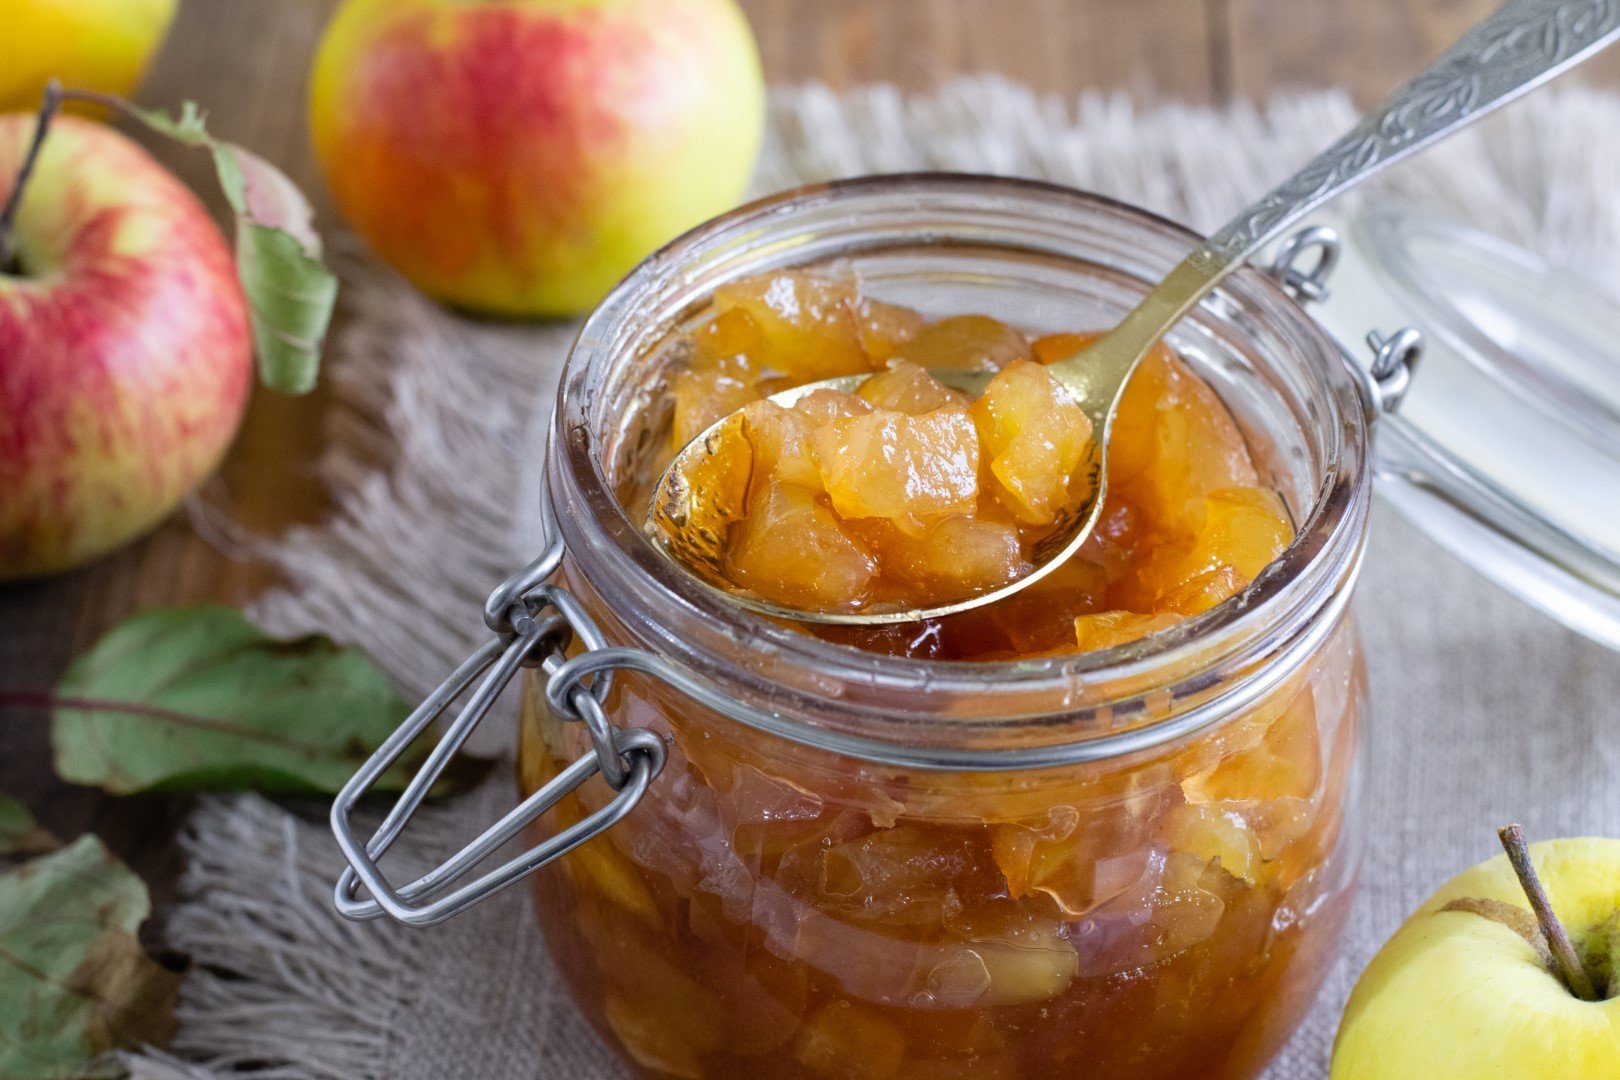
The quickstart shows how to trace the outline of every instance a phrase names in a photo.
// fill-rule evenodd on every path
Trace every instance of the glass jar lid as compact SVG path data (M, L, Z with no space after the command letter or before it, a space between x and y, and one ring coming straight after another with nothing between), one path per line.
M1439 216L1430 208L1384 204L1317 220L1337 231L1344 245L1325 300L1312 311L1354 358L1366 358L1365 335L1411 326L1424 334L1423 356L1397 409L1381 417L1375 436L1376 492L1418 526L1480 572L1566 626L1620 649L1620 339L1620 304L1525 249Z

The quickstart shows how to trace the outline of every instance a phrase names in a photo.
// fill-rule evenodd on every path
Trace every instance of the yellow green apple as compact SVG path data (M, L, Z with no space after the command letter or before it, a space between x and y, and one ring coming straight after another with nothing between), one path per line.
M253 362L249 315L230 249L212 218L188 188L131 140L106 125L59 115L50 126L0 253L0 315L0 581L65 570L113 549L156 524L215 467L235 432L249 391ZM0 206L10 197L37 124L33 111L0 114Z
M1620 839L1581 838L1546 841L1529 846L1529 856L1595 998L1583 1001L1563 974L1509 858L1499 855L1455 877L1418 909L1376 956L1360 978L1345 1011L1333 1054L1331 1080L1620 1080Z
M174 16L178 0L5 0L0 6L0 112L22 109L37 109L48 80L53 77L72 87L126 96L136 87Z
M309 95L312 137L325 178L340 211L376 252L425 292L460 307L505 315L564 315L588 309L642 257L686 229L735 204L749 180L763 132L763 91L757 53L747 22L731 0L345 0L326 30L315 61Z

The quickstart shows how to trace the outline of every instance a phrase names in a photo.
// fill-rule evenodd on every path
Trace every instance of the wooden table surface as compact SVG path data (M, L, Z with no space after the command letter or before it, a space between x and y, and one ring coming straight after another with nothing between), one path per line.
M921 91L961 73L991 71L1064 95L1092 88L1127 93L1140 102L1260 100L1281 89L1346 85L1361 104L1370 104L1496 5L1492 0L741 0L758 36L767 76L773 83L821 79L837 87L884 80ZM279 163L314 198L322 224L337 225L315 172L305 130L304 86L312 52L336 0L186 0L139 96L147 104L172 106L189 97L208 108L211 129ZM264 568L220 554L180 516L130 548L74 573L38 583L0 587L0 689L50 688L71 658L121 618L143 607L204 599L243 603L270 581ZM59 783L51 774L43 713L14 708L0 713L0 790L21 798L59 835L98 832L163 890L175 871L172 833L184 810L183 801L157 798L115 799ZM322 424L323 396L289 399L259 391L225 467L202 496L250 529L266 531L321 518L324 497L312 470ZM219 210L204 156L146 140L149 146ZM1620 53L1600 58L1572 78L1620 88Z

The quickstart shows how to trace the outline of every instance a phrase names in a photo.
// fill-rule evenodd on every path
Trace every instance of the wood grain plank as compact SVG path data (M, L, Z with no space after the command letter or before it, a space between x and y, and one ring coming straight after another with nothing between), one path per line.
M1069 95L1095 89L1129 93L1143 100L1212 101L1216 96L1210 53L1209 0L903 0L741 0L759 39L768 78L779 83L819 79L839 88L878 80L892 82L908 90L927 90L960 73L997 72L1041 90Z
M1262 101L1278 90L1346 86L1358 105L1371 106L1440 53L1470 27L1499 6L1501 0L1359 0L1354 4L1335 0L1219 0L1228 6L1226 36L1231 43L1232 89L1236 96ZM1611 49L1565 77L1587 85L1620 87L1620 50Z

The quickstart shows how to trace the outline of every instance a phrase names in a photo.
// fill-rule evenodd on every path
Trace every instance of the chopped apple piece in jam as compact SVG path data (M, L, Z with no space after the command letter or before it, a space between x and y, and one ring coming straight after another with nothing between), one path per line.
M862 296L852 305L859 341L875 367L895 355L903 345L916 337L925 324L922 316L914 310Z
M953 516L940 521L917 538L901 534L894 537L886 553L889 557L888 568L904 579L921 584L947 588L949 592L967 595L1006 584L1023 576L1031 569L1023 554L1018 532L1015 524L982 514L977 517Z
M1091 438L1091 424L1077 402L1041 367L1029 361L1014 360L993 379L970 410L979 433L983 454L998 485L997 494L1018 520L1037 525L1051 524L1071 503L1076 474Z
M1080 333L1065 332L1048 335L1038 338L1031 343L1032 358L1037 362L1043 364L1050 364L1066 359L1079 352L1100 338L1103 334L1095 332Z
M844 1000L831 1000L806 1017L794 1041L794 1060L815 1075L833 1080L894 1080L905 1061L905 1040L900 1031L875 1013Z
M734 308L718 314L706 322L691 335L697 367L744 366L757 371L763 347L763 337L757 324L742 308Z
M1028 359L1029 347L1023 335L1012 327L984 315L959 315L943 319L928 326L901 347L895 355L924 369L951 369L1000 370L1015 359Z
M811 490L786 483L770 482L751 498L746 518L738 525L726 555L731 579L767 598L792 605L849 607L863 600L877 576L877 559Z
M1246 728L1261 731L1257 747L1231 755L1211 768L1190 777L1181 785L1189 802L1206 802L1253 797L1310 799L1316 795L1323 773L1322 751L1313 703L1308 693L1304 692L1269 719L1262 714L1246 719Z
M1142 362L1125 389L1114 421L1109 451L1109 481L1154 518L1169 525L1193 511L1190 505L1217 490L1258 486L1259 481L1241 432L1212 389L1160 344Z
M799 270L788 270L721 285L715 292L714 305L721 315L737 309L747 314L759 329L772 368L804 381L868 372L873 367L862 346L851 304L854 288L849 284Z
M836 420L865 415L874 411L873 405L860 396L834 389L821 389L802 396L794 402L793 409L803 414L817 426Z
M842 519L879 518L892 522L900 531L917 536L930 524L952 514L971 514L977 506L979 449L973 423L962 409L941 409L917 417L885 410L831 422L816 429L812 444L832 506Z
M923 369L908 361L896 360L885 370L864 381L857 393L876 407L916 415L947 407L967 408L972 400L964 393L951 389Z
M676 376L674 395L675 402L672 439L676 448L683 447L718 421L761 397L761 393L752 381L741 379L721 369L685 370Z
M1237 807L1223 803L1205 804L1184 803L1172 809L1165 818L1166 839L1175 849L1196 855L1208 862L1217 863L1235 878L1255 880L1261 856L1253 828Z
M784 408L769 401L754 401L742 408L744 432L752 447L756 473L760 476L819 492L823 490L820 471L810 451L810 439L815 427L813 419L802 410Z
M1221 566L1189 579L1159 595L1153 606L1166 615L1195 615L1211 609L1241 591L1247 582L1235 567Z
M952 929L968 935L968 943L934 969L932 982L936 985L958 983L966 989L982 978L985 984L981 1000L993 1005L1023 1005L1044 1002L1063 992L1078 974L1079 959L1074 947L1062 935L1062 924L1054 915L1041 917L1022 910L1007 911L1004 907L993 914L987 912L973 919L954 919Z

